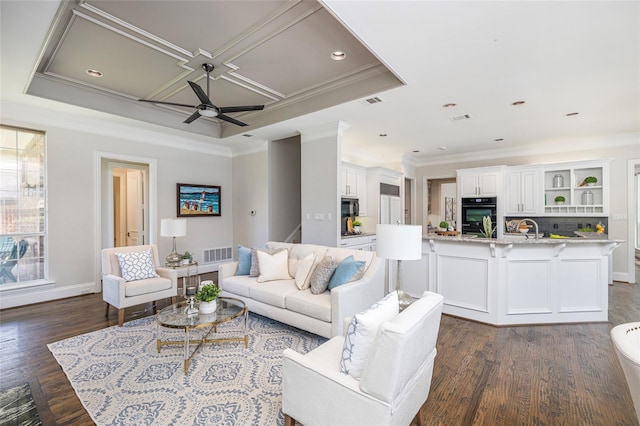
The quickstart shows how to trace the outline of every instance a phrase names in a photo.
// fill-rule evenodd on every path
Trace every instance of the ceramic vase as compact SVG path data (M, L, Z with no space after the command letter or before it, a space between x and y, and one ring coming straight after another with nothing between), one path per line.
M199 305L199 312L202 314L210 314L216 312L217 306L217 299L210 302L200 302Z

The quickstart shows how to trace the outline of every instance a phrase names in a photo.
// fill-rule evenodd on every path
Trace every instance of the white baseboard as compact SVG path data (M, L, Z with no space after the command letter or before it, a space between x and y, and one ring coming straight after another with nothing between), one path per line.
M615 272L615 270L612 274L612 277L613 281L625 282L629 283L629 274L625 272L626 273L619 272Z
M55 286L55 282L46 282L41 285L12 290L3 291L0 295L0 309L4 309L14 307L27 305L86 294L92 293L96 293L96 282L90 282L58 287Z

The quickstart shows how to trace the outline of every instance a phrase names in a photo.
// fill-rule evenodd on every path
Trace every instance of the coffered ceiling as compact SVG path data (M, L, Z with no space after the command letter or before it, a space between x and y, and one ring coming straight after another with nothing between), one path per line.
M74 117L99 117L102 122L133 126L180 135L236 154L257 147L264 141L290 137L302 130L341 120L350 125L343 138L343 158L365 165L397 165L402 159L421 164L557 151L614 143L616 135L640 134L640 1L346 1L342 0L238 1L35 0L23 1L0 0L1 96L2 103L58 111L72 110ZM263 111L228 114L250 125L244 128L204 116L189 124L182 123L196 108L170 107L137 102L141 98L196 105L200 103L186 81L194 81L206 90L205 74L201 67L206 61L216 65L210 82L211 100L218 106L265 104ZM338 49L347 53L344 61L331 61L330 54ZM88 76L87 68L103 72L101 79ZM381 102L366 102L373 97Z
M53 31L27 93L218 138L223 138L400 85L401 81L327 11L316 1L127 1L80 0L61 3ZM192 81L208 91L204 63L215 65L209 80L211 102L220 107L266 105L263 111L227 114L250 125L246 129L217 119L203 117L190 124L183 123L197 108L138 103L138 98L197 106L200 102L187 82ZM336 51L348 52L345 60L333 60L331 56Z

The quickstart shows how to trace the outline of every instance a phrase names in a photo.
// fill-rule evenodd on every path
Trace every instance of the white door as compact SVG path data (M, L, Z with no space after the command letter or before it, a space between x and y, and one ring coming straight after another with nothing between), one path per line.
M390 221L387 223L394 224L399 223L403 223L403 210L402 208L401 197L397 196L390 196L389 201Z
M391 223L390 220L390 201L389 203L390 195L380 195L380 213L379 224L387 224Z
M143 198L143 174L141 170L127 170L127 228L127 246L140 245L145 243L144 229L143 212L144 207Z

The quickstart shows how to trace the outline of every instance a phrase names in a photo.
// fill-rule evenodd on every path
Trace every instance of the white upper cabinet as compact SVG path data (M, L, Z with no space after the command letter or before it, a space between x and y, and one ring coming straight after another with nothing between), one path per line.
M604 160L547 165L544 168L544 176L543 180L544 190L544 213L548 215L562 216L573 215L587 216L591 215L600 216L609 214L609 160Z
M359 198L360 216L367 216L367 169L347 163L341 163L340 180L340 193L341 197L350 198Z
M491 167L475 169L467 169L457 170L458 182L458 189L461 198L468 197L484 196L489 197L495 197L499 196L501 192L502 176L504 165L497 167Z
M540 213L540 201L542 197L541 185L540 184L542 174L540 168L530 168L508 167L505 172L505 187L504 191L505 209L505 214L514 215L534 215Z

